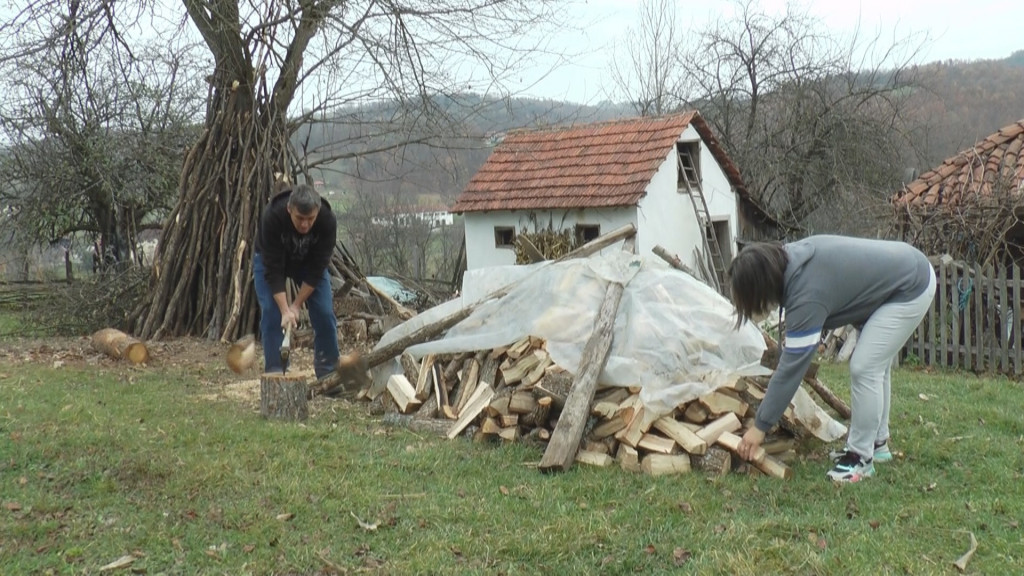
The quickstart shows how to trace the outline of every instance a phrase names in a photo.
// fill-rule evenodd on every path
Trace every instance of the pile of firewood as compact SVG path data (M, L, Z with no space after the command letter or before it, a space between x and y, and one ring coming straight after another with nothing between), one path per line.
M403 374L389 376L384 390L365 389L362 398L382 398L387 406L383 422L454 438L461 435L476 439L547 444L558 422L572 383L572 374L552 362L541 339L527 336L511 346L490 350L441 356L429 355L417 361L407 354L402 355ZM640 401L638 388L598 387L574 461L599 466L615 465L653 475L685 473L695 468L717 476L733 470L758 471L775 477L788 478L791 473L786 463L796 456L797 439L806 435L791 409L787 411L777 433L769 437L753 461L744 463L735 453L742 434L752 425L757 406L764 395L764 379L743 377L730 387L720 389L679 406L669 415L653 415Z

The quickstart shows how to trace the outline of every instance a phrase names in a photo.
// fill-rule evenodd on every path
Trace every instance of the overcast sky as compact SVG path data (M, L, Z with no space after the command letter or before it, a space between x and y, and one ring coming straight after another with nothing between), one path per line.
M918 63L948 60L1003 59L1024 48L1024 0L823 0L795 0L793 6L820 20L829 31L846 36L850 35L859 23L862 37L881 33L883 42L887 39L912 37L924 45ZM615 44L636 22L641 0L587 0L579 5L578 30L568 30L554 38L552 47L573 54L572 63L563 65L552 74L539 78L550 66L539 65L534 75L524 74L521 82L514 82L507 87L532 96L593 104L610 97L609 90L612 84L607 72ZM682 30L699 29L704 23L731 16L736 7L734 0L677 0L677 14ZM786 0L759 0L758 5L769 14L782 14L787 4Z

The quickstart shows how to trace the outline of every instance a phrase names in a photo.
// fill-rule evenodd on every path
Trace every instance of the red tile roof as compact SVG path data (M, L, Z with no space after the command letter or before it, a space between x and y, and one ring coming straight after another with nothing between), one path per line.
M646 187L688 126L693 126L740 195L749 200L739 172L718 142L708 125L695 110L684 113L661 117L645 117L575 126L513 132L506 136L467 185L450 211L457 213L496 210L524 210L627 206L636 205L645 194Z
M922 174L918 179L910 183L893 197L894 204L915 208L942 206L952 209L961 204L973 202L977 197L991 194L994 185L1012 185L1019 193L1024 192L1024 155L1021 150L1024 145L1024 119L1003 128L979 142L974 146L945 161L935 169Z

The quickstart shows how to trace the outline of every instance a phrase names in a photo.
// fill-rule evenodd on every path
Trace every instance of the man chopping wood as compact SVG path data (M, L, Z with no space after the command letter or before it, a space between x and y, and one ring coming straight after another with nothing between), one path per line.
M730 264L731 287L739 328L744 322L781 306L785 311L785 336L781 357L756 414L755 423L742 438L737 453L748 460L792 400L817 349L822 330L850 324L862 327L857 346L850 360L851 418L846 448L832 454L833 467L826 475L835 482L855 482L874 474L874 463L892 459L888 446L889 432L891 362L931 306L936 286L935 272L925 255L907 243L836 236L814 236L789 244L755 243L743 249Z
M296 326L301 305L306 304L314 334L314 371L318 379L334 371L339 356L336 319L333 309L333 297L328 268L336 244L337 222L329 204L309 185L301 184L285 190L274 196L263 211L258 226L253 264L254 284L261 311L260 329L264 351L264 371L281 372L287 369L288 353L281 354L284 335ZM289 303L286 288L286 278L292 278L299 286L295 299Z

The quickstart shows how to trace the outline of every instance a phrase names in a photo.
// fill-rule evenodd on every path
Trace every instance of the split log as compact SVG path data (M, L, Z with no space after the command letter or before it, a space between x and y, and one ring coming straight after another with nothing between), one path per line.
M688 453L698 455L705 453L709 444L706 440L690 430L681 423L669 416L665 416L660 418L653 423L653 427L672 439Z
M610 455L603 453L584 450L579 450L575 457L575 461L580 463L602 467L606 467L613 464L614 460Z
M724 432L734 432L740 429L742 425L737 416L733 413L728 413L723 416L710 423L697 431L695 434L709 445L714 444Z
M409 413L420 407L423 402L416 397L416 391L413 386L403 374L395 374L388 377L387 388L399 409L404 414Z
M638 450L625 444L620 444L616 455L616 459L619 463L622 469L633 472L642 472Z
M280 373L263 373L260 378L260 412L263 417L286 420L304 420L308 419L307 386L307 376L303 375Z
M650 433L645 433L637 444L637 447L645 450L651 453L668 454L675 454L679 453L679 445L672 439Z
M112 328L106 328L95 332L92 336L91 342L94 349L105 354L114 359L127 359L134 364L140 364L147 363L150 359L150 354L146 345L139 340L119 330Z
M489 404L492 399L494 394L493 389L484 383L483 385L478 386L472 397L468 401L463 411L459 415L458 419L449 431L447 435L449 439L454 438L473 421Z
M745 415L749 405L742 401L727 394L717 390L702 396L698 399L701 404L705 406L710 414L718 416L727 413L733 413L739 416Z
M717 441L718 443L731 451L738 454L738 449L741 437L731 432L723 432L719 437ZM756 464L764 461L767 456L763 448L759 446L754 452L750 461L751 462Z
M677 455L655 454L648 454L641 460L641 471L652 476L658 476L672 474L681 474L691 471L690 456L685 454Z

